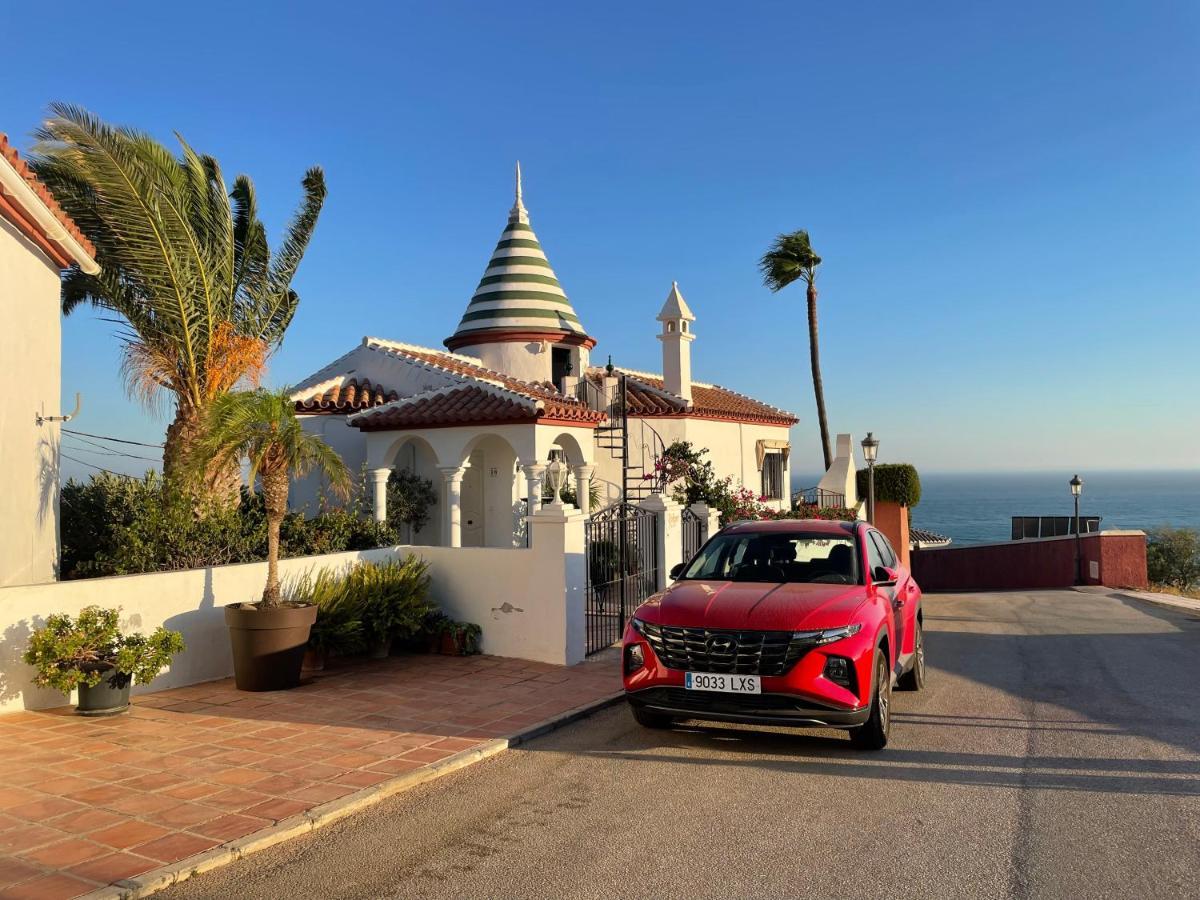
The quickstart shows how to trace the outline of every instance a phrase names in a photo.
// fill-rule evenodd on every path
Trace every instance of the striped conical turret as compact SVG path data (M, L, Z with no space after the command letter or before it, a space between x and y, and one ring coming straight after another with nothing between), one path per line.
M585 332L530 226L528 213L523 204L520 166L518 162L516 172L516 197L505 228L456 332L444 342L451 350L494 342L528 339L541 336L548 340L591 346L595 342Z

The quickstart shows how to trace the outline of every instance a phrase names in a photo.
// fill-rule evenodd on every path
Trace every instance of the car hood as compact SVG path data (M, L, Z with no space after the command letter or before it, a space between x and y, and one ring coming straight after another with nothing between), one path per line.
M836 627L850 623L854 613L864 600L863 586L796 583L782 584L688 580L675 583L665 591L650 598L638 611L637 615L655 624L726 629L771 630L799 630Z

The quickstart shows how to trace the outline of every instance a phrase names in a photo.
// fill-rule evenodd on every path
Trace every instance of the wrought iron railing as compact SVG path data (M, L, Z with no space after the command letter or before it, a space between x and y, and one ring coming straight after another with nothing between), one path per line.
M840 508L845 507L845 494L828 490L818 487L809 487L792 493L792 508L802 505L815 506L821 508Z

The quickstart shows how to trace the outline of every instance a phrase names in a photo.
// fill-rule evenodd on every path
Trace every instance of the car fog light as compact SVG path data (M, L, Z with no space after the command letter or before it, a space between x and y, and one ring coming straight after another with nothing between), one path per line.
M625 674L631 674L643 667L645 663L645 658L641 644L631 644L625 648Z
M827 659L824 674L827 679L849 690L853 690L853 679L850 661L843 657L832 656Z

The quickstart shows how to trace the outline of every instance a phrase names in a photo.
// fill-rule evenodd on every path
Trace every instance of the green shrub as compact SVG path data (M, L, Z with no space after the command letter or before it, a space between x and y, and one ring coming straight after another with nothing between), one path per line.
M210 505L197 510L194 500L170 492L156 473L150 472L141 480L98 474L85 483L69 480L62 490L62 577L66 579L185 569L264 560L267 547L266 520L262 495L243 488L238 506ZM376 523L357 501L346 507L323 507L312 518L295 511L286 515L281 526L281 556L288 557L370 549L397 543L396 533L389 523Z
M1147 570L1149 582L1183 590L1188 590L1200 583L1200 530L1163 526L1149 532L1147 540Z
M434 608L429 598L431 579L428 573L428 563L411 554L401 560L393 560L378 564L363 563L356 566L347 574L348 590L356 597L362 612L365 633L369 642L376 643L394 639L404 640L415 635L427 616Z
M286 602L310 604L317 606L317 616L310 630L308 647L319 652L347 655L362 651L366 645L361 608L357 598L348 589L348 579L344 573L325 567L314 576L307 574L283 586L284 597Z
M429 508L437 503L437 493L432 482L406 470L395 470L389 477L387 488L387 520L390 527L398 533L401 527L405 525L410 527L414 533L421 530L429 521Z
M877 501L897 503L913 508L919 504L921 497L921 485L918 473L913 465L905 463L878 464L874 467L875 477L875 497ZM861 499L868 497L868 469L863 468L857 471L857 491Z
M150 637L140 634L121 635L118 623L119 610L92 606L82 609L75 621L65 614L50 615L45 625L32 633L23 660L37 670L35 684L56 689L66 693L82 685L93 687L99 684L107 672L114 671L130 677L135 683L144 684L154 679L170 662L172 657L186 649L180 633L159 627Z

